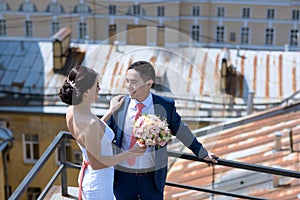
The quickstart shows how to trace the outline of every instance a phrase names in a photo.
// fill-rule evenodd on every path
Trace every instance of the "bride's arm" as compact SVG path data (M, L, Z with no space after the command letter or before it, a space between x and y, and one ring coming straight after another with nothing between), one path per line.
M132 148L128 151L122 152L122 153L110 156L102 156L101 149L101 142L100 142L103 136L104 132L104 131L98 123L100 123L94 120L89 126L85 134L85 148L86 148L91 167L94 169L101 169L106 167L115 165L130 158L142 155L145 151L145 147L141 147L137 144Z

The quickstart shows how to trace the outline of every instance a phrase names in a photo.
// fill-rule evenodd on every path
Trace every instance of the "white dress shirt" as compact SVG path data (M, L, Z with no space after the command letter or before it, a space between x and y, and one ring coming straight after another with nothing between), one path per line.
M126 151L130 149L130 143L132 131L132 127L133 123L137 110L136 106L139 102L144 104L144 106L142 110L142 114L154 114L154 109L152 96L151 92L146 99L142 102L140 102L134 99L131 99L128 108L127 114L125 119L124 132L122 143L121 147L122 151ZM129 166L126 160L120 163L120 165L127 168L140 169L149 168L154 167L155 162L154 161L154 153L155 147L147 147L146 151L142 156L136 157L135 165Z

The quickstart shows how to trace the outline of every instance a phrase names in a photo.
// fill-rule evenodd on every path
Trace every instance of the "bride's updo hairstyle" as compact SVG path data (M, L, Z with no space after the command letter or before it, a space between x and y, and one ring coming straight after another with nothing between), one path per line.
M97 74L93 69L83 66L74 66L70 71L67 78L64 83L62 87L60 88L59 95L60 99L65 103L69 105L77 105L81 103L83 94L85 92L93 86L95 82L98 75Z

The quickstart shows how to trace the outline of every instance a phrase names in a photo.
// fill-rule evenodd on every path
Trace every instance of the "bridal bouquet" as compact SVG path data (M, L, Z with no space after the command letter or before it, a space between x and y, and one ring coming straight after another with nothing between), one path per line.
M133 133L137 139L137 141L148 146L156 146L161 147L165 145L170 141L172 136L170 130L166 121L166 119L161 120L158 116L151 114L144 115L145 115L140 116L135 122L133 126Z

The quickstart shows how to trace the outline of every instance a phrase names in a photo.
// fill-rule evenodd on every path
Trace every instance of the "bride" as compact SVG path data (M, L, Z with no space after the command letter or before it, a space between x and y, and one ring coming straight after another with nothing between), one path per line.
M104 123L109 119L113 112L117 110L122 104L123 100L122 96L118 96L112 99L110 103L110 107L106 114L100 119L91 111L91 106L96 100L100 89L98 81L98 76L96 72L90 68L82 66L75 66L69 73L67 78L64 83L59 92L59 96L63 102L69 105L66 116L67 127L75 139L82 152L83 158L83 162L78 179L79 185L79 199L101 199L110 200L115 199L113 192L113 185L114 171L113 166L130 158L142 155L145 151L146 147L137 143L128 151L113 155L112 145L112 141L114 137L114 132Z

